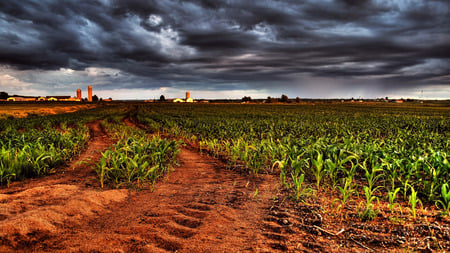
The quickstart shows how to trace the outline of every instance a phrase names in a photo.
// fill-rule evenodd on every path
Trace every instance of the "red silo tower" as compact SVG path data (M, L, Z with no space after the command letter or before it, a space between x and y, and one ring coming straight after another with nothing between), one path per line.
M88 86L88 101L91 102L92 102L92 86Z
M186 92L186 100L190 98L190 92Z
M81 89L77 89L77 97L76 98L81 100L82 98L82 94Z

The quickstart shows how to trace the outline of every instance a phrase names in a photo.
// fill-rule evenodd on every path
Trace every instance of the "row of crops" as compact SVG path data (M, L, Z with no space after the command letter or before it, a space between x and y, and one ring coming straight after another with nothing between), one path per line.
M25 118L11 118L0 120L0 185L8 184L13 180L18 180L29 177L39 176L53 172L55 168L59 166L79 154L85 145L89 138L89 131L85 124L86 122L94 120L108 114L109 110L105 109L98 109L96 110L88 110L81 112L47 116L37 116Z
M130 107L120 105L84 110L73 113L45 116L36 116L16 119L11 117L0 121L0 185L8 185L11 181L53 173L55 169L69 161L79 154L88 142L90 135L86 123L98 120L102 121L110 136L118 142L103 153L100 161L96 164L94 169L97 173L102 187L106 182L118 187L125 184L128 186L136 183L153 182L168 172L170 166L174 165L179 142L164 140L158 137L149 138L144 131L129 127L120 122L130 109Z
M374 203L380 200L385 200L392 212L402 211L397 201L407 202L412 215L416 216L417 207L424 204L435 206L448 215L450 207L449 164L450 148L450 110L446 108L419 106L415 107L375 105L308 105L302 106L278 105L152 105L139 108L136 118L141 123L147 126L150 131L161 132L199 143L200 148L216 156L226 157L232 167L244 169L252 173L277 172L283 185L290 190L293 198L299 201L312 192L316 192L325 188L335 192L338 197L335 201L338 208L344 207L352 197L361 196L365 199L358 207L360 217L364 219L373 219L378 211Z
M168 174L170 168L176 164L176 156L179 151L179 142L171 140L163 139L158 136L147 136L146 132L135 127L127 126L116 117L111 117L107 120L103 121L103 124L112 138L118 141L107 150L103 152L100 160L96 165L96 171L99 177L102 189L106 182L116 187L126 186L129 187L140 187L144 184L150 184L152 189L156 180Z

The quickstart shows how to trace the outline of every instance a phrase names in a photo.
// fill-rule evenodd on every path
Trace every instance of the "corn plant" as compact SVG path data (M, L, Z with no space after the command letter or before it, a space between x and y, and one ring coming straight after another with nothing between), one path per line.
M417 193L414 188L414 187L411 186L411 195L409 197L409 203L411 207L411 212L413 216L414 220L416 217L416 208L419 203L423 208L423 206L421 200L417 197Z
M366 159L359 165L364 171L364 175L367 181L368 185L367 187L370 194L372 195L382 186L375 186L380 178L382 177L382 174L380 173L377 175L378 172L382 172L383 171L381 167L381 166L376 165L372 164L369 168L367 165L367 159Z
M359 208L364 203L364 209L359 211L358 214L361 219L366 220L371 220L375 218L378 212L378 210L374 210L373 202L378 199L377 198L377 197L372 195L374 194L373 193L368 186L364 186L363 189L364 195L366 199L365 204L364 202L360 202Z
M328 176L331 180L333 190L336 186L337 182L338 165L337 162L330 160L332 159L327 158L324 163L325 170Z
M395 200L399 191L400 191L400 187L398 187L392 191L392 190L388 192L388 202L389 200L388 208L391 210L391 214L393 212L396 206L399 208L401 213L402 211L400 204L395 202Z
M441 190L441 194L442 200L440 200L436 201L435 205L438 206L440 205L442 208L443 209L442 214L446 216L450 215L450 188L448 183L446 183L442 185Z
M283 186L284 186L289 189L290 188L286 178L287 170L286 165L287 167L287 162L284 160L280 161L279 159L277 162L276 160L272 166L272 170L277 166L280 170L280 180Z
M312 158L311 161L313 167L311 167L311 172L313 175L316 181L316 186L318 191L320 188L320 183L323 177L325 172L323 169L324 162L323 157L323 153L320 153L322 152L316 150L317 155L316 158Z
M346 204L350 199L353 194L357 193L357 191L354 187L354 184L352 184L352 180L354 180L350 177L346 177L345 179L341 179L342 185L344 186L337 186L338 189L341 195L341 198L339 199L335 199L333 202L333 204L338 201L340 204L337 209L338 211L343 207L346 205Z
M107 150L103 152L100 160L96 165L95 170L99 177L100 184L103 189L105 182L110 182L117 188L123 185L132 186L137 184L138 187L147 182L153 187L154 181L168 173L168 168L175 164L175 157L179 151L178 146L179 142L162 139L157 136L151 138L146 135L144 131L129 127L116 122L105 122L105 125L111 133L119 138L118 142Z
M294 196L293 197L296 202L300 201L304 196L306 196L309 191L308 190L308 189L303 186L305 174L297 175L293 173L291 176L293 184L293 186L292 188L294 192Z

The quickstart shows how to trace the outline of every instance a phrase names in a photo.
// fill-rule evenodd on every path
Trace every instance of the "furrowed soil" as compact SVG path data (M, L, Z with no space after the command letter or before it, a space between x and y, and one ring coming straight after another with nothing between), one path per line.
M227 169L223 162L200 153L196 149L189 146L181 148L178 158L180 164L165 178L157 182L153 191L148 187L139 190L119 189L101 189L95 173L92 168L101 155L100 151L109 147L113 142L107 135L99 122L88 123L91 136L89 144L79 157L50 176L11 183L9 187L3 186L0 190L0 252L280 252L361 252L414 250L427 252L435 250L445 251L449 246L450 237L448 220L440 221L420 222L416 224L392 224L380 218L375 222L363 222L351 215L344 219L337 218L338 214L329 213L330 196L323 192L318 193L314 200L303 203L294 203L288 199L288 193L282 190L277 175L251 176ZM130 120L125 120L126 125L134 125Z

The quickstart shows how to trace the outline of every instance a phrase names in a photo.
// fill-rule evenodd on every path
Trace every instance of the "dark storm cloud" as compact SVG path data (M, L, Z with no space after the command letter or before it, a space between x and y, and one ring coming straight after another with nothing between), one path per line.
M209 89L221 89L235 87L228 82L246 83L247 88L265 86L270 88L273 83L279 81L287 86L298 85L297 76L377 79L390 85L416 85L449 84L442 81L450 68L450 17L449 12L450 2L444 0L416 1L372 0L299 1L266 0L256 1L220 0L195 0L189 1L167 0L104 0L58 1L54 0L26 1L5 0L0 2L0 64L24 70L56 70L62 68L81 70L91 67L118 69L130 75L126 77L130 86L144 87L147 79L156 86L158 82L165 82L167 86L186 85L202 87L206 82ZM113 76L105 76L111 79L111 86L119 87L123 79L117 79ZM440 71L430 72L432 68Z

